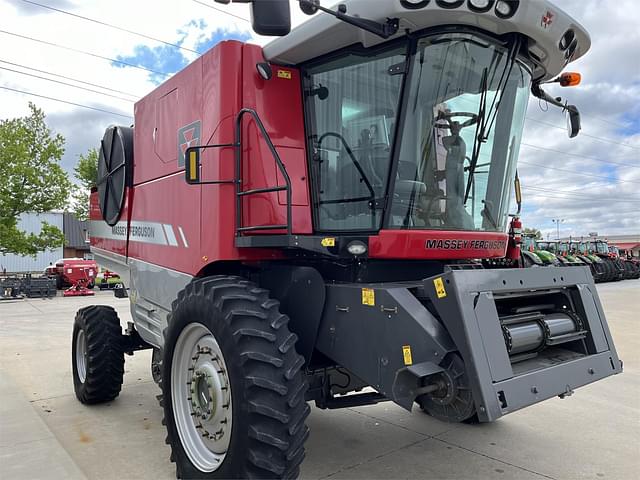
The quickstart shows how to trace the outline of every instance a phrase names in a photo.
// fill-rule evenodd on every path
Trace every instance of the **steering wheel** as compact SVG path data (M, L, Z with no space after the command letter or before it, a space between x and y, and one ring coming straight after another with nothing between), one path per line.
M448 128L452 130L456 129L459 130L473 125L477 123L479 119L478 115L473 113L467 112L440 112L436 118L435 127L440 128ZM454 118L458 118L460 117L468 119L461 123L453 120ZM448 122L443 124L438 122L442 120Z

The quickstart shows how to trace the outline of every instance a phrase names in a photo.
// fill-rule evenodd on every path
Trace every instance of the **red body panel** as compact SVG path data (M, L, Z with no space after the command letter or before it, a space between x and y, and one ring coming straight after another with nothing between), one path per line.
M89 218L91 222L90 239L91 246L121 255L126 256L127 252L127 246L126 235L118 236L113 235L109 236L104 235L103 231L113 230L103 221L98 200L98 193L95 191L90 194L90 201ZM132 189L127 188L125 195L125 203L123 207L123 211L120 218L120 222L126 222L129 217L129 207L131 204ZM96 226L100 226L100 230L95 229Z
M230 184L191 186L184 181L184 167L178 161L182 141L191 141L188 146L234 143L235 139L235 118L242 107L256 110L291 176L293 199L293 231L297 234L311 234L312 230L307 173L301 86L299 72L291 68L274 69L274 79L265 82L254 67L263 57L261 47L228 40L219 44L137 103L135 109L134 163L133 188L129 189L120 222L114 228L103 224L92 230L91 244L95 247L185 273L195 275L212 262L224 260L253 260L279 258L281 253L274 250L238 249L234 245L236 222L235 186ZM244 190L276 186L284 183L273 158L251 118L247 115L243 123L244 149L242 153ZM243 226L286 224L286 195L274 193L245 197L243 207ZM233 180L235 168L235 150L231 148L215 148L202 151L202 181ZM98 225L101 220L96 194L92 194L91 218ZM186 135L181 132L197 123L198 127Z
M307 166L300 73L296 68L273 66L273 79L266 81L256 72L256 64L264 60L261 48L253 45L245 45L243 56L243 107L255 110L262 121L289 174L292 186L293 222L293 232L299 234L311 234L312 230L307 173ZM286 185L278 169L275 161L254 122L247 115L243 128L247 147L243 152L243 169L245 181L244 190ZM243 206L244 226L286 224L286 192L277 192L245 197ZM265 231L261 233L275 233Z
M411 230L381 230L378 236L372 236L369 241L369 257L384 259L465 259L488 258L501 258L505 256L508 240L508 234L464 231L441 231L429 230L425 231Z

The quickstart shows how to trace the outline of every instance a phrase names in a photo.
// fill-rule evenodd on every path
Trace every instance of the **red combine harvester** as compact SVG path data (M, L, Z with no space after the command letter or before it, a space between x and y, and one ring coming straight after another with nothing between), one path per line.
M439 0L347 1L335 11L301 0L302 10L316 16L290 33L288 0L252 1L254 28L258 33L283 36L264 47L232 41L218 44L135 105L135 128L109 127L101 143L98 186L91 199L91 249L101 266L118 271L129 290L133 321L123 335L115 310L104 305L80 309L73 330L73 375L77 399L88 404L113 400L121 391L125 353L152 347L152 375L159 385L172 458L180 478L292 478L298 476L307 437L308 400L320 408L338 408L392 401L410 411L416 402L428 414L447 422L492 422L506 414L553 397L570 395L574 389L622 371L590 271L583 267L524 269L517 267L521 226L517 216L509 223L510 200L529 93L568 112L570 137L580 131L578 110L543 92L543 83L577 84L578 74L560 74L568 63L586 54L591 40L581 25L548 1Z

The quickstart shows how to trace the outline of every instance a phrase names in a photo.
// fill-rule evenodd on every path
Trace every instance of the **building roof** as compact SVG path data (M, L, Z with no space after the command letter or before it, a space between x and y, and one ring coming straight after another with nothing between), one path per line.
M632 249L640 248L640 243L638 242L612 242L611 244L619 248L619 249L628 250L634 250Z
M64 213L63 228L65 239L65 247L80 249L89 249L88 236L87 238L88 222L86 221L80 221L72 213Z

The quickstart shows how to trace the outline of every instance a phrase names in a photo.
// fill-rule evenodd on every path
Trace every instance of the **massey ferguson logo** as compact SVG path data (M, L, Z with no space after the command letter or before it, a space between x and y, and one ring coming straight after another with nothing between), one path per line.
M183 167L185 163L185 153L188 148L200 145L201 135L201 123L199 120L179 129L177 142L178 148L178 166Z
M552 12L548 10L544 16L543 14L541 21L541 25L544 29L548 29L552 24L556 15Z
M506 241L502 240L468 240L448 239L442 240L430 239L425 242L425 248L429 250L504 250L506 247Z

